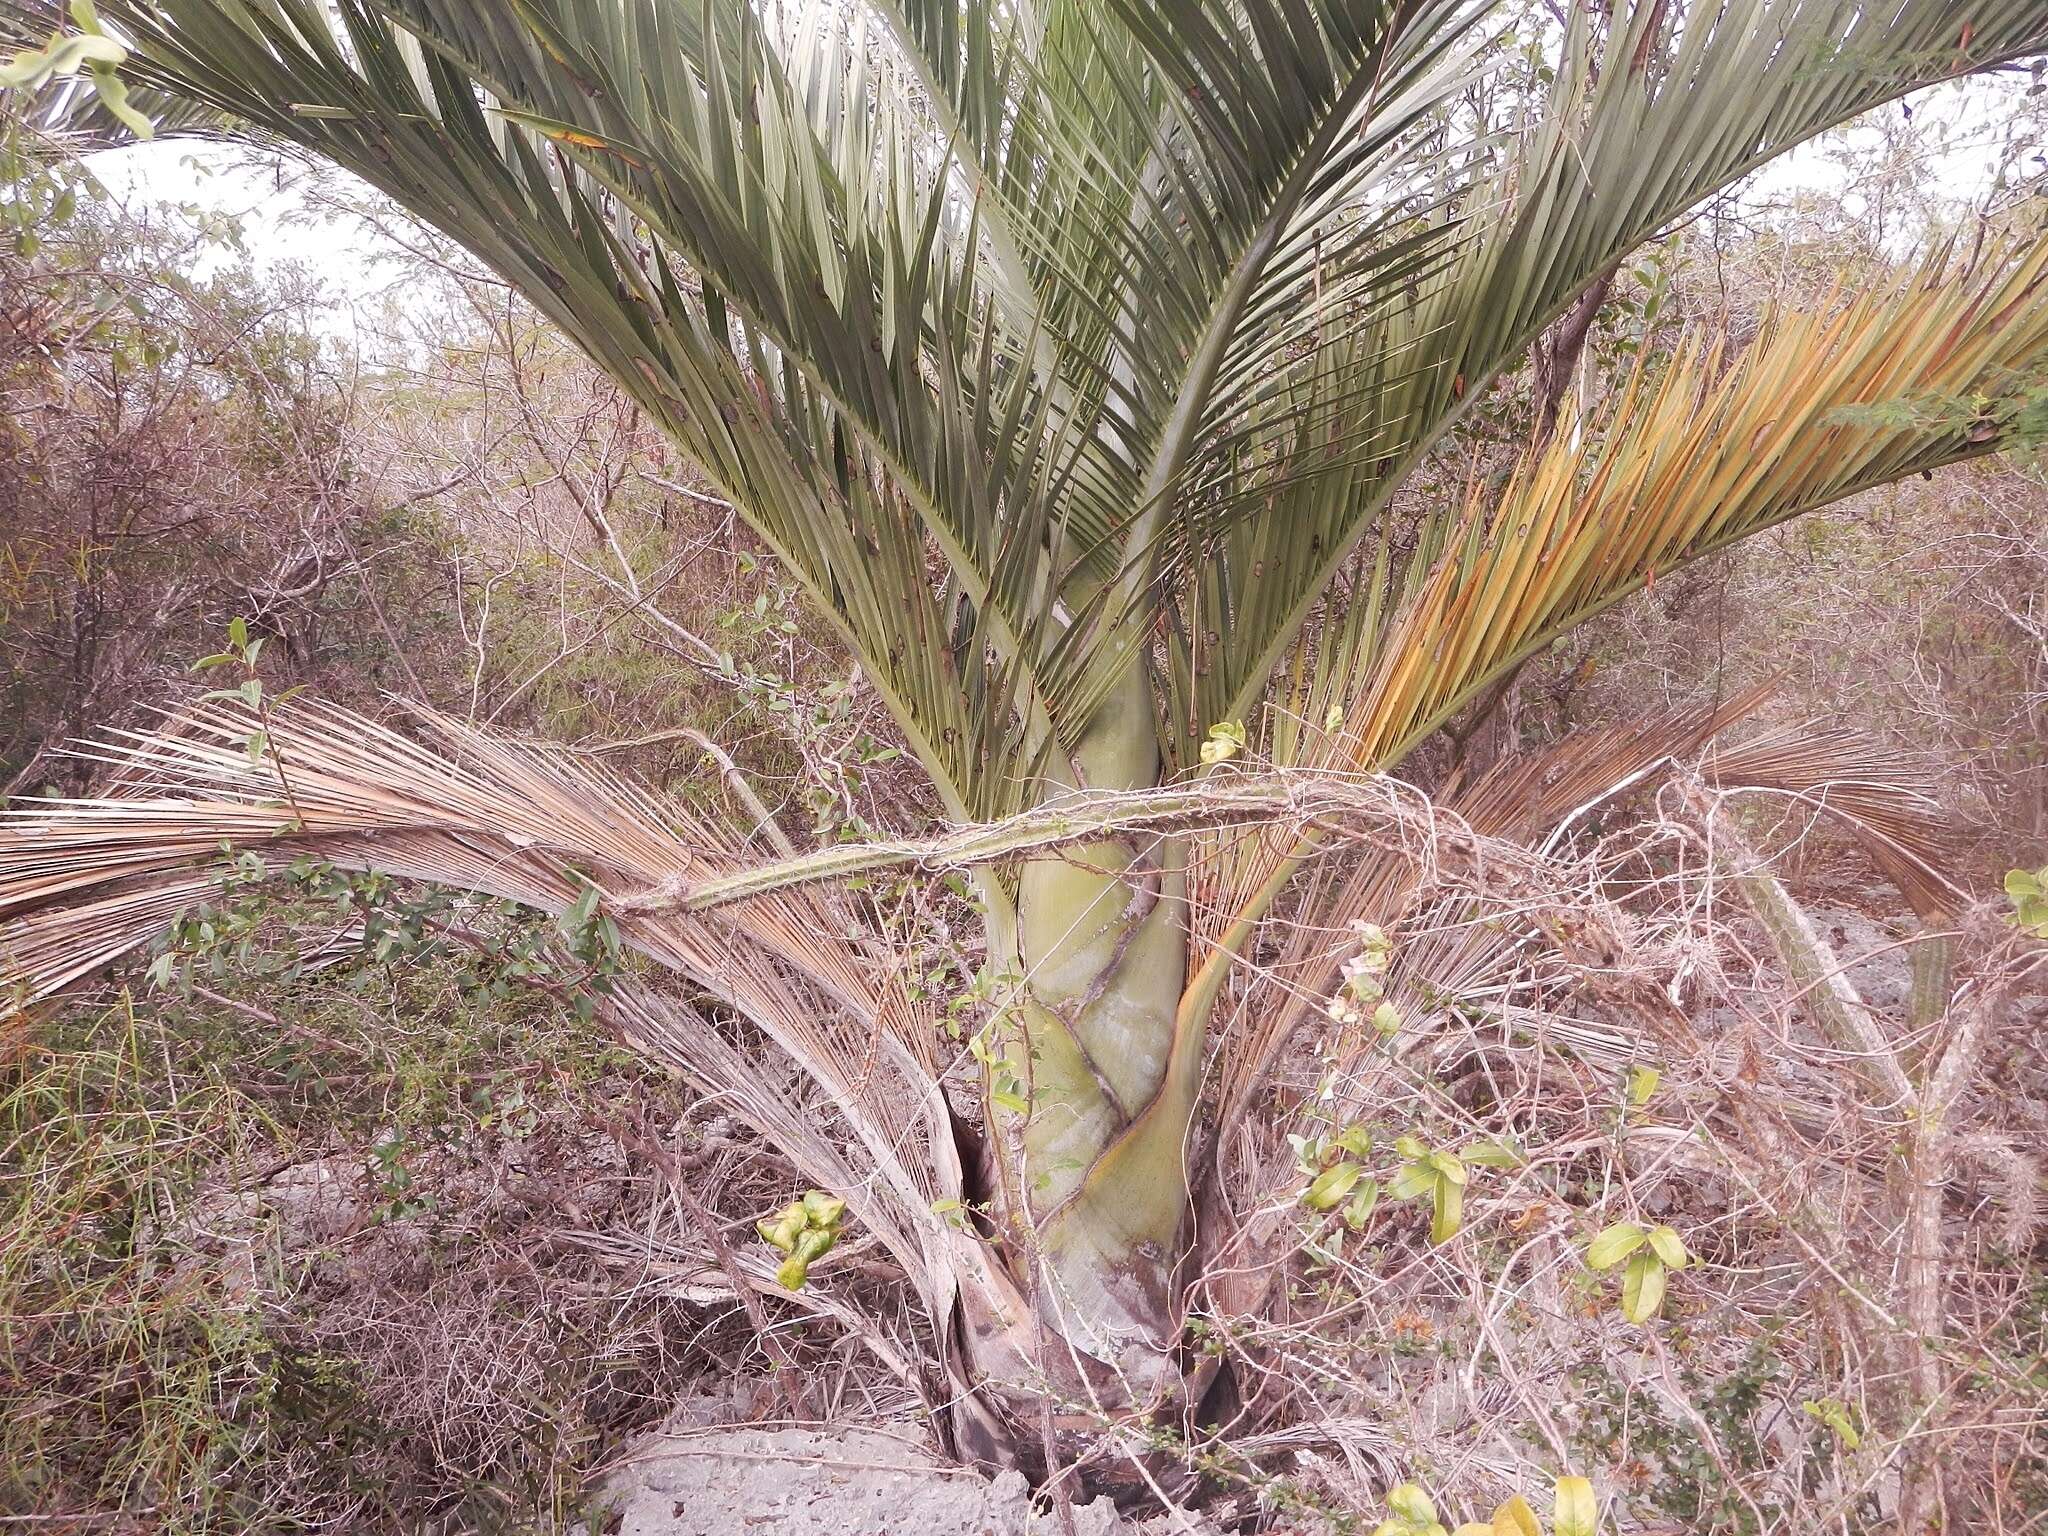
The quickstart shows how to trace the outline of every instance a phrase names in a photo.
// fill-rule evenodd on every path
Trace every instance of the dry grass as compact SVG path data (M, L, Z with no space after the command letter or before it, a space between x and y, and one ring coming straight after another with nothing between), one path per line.
M1362 1128L1383 1184L1403 1160L1389 1145L1403 1134L1440 1148L1505 1136L1525 1155L1517 1168L1470 1170L1462 1233L1433 1244L1424 1203L1383 1200L1360 1232L1298 1203L1308 1177L1287 1148L1243 1138L1223 1153L1240 1246L1212 1269L1202 1317L1234 1381L1221 1440L1286 1452L1311 1507L1364 1510L1395 1475L1422 1480L1452 1509L1482 1514L1511 1491L1540 1489L1561 1466L1587 1472L1631 1528L1709 1531L1916 1529L1927 1516L2000 1530L2033 1529L2048 1508L2040 1349L2047 1291L2037 1257L2032 1169L2012 1166L2013 1132L2041 1115L2041 1073L1995 1079L2041 1030L2044 958L1991 912L1960 924L1955 980L1931 1017L1870 1004L1889 1078L1910 1085L1911 1104L1873 1093L1794 983L1771 933L1709 851L1709 832L1674 793L1638 823L1488 891L1438 890L1390 927L1405 1028L1383 1041L1328 1021L1294 1041L1259 1109L1302 1137ZM1675 1226L1698 1262L1673 1276L1662 1319L1641 1328L1620 1316L1616 1277L1587 1269L1584 1245L1609 1222ZM1496 923L1549 942L1494 946L1494 972L1450 1007L1427 1005L1428 957ZM1907 997L1908 946L1868 961L1829 955L1866 994ZM1631 1066L1662 1074L1645 1103L1630 1098ZM1331 961L1358 947L1332 935ZM1966 1148L1999 1149L1972 1168Z
M572 1230L638 1231L661 1203L615 1133L628 1115L686 1153L707 1140L676 1087L529 1000L467 1000L445 960L384 967L354 961L289 989L294 1037L278 1039L262 1018L280 986L232 980L226 993L164 994L42 1024L0 1071L0 1339L0 1523L59 1530L558 1530L587 1510L583 1478L621 1435L664 1416L679 1386L718 1361L746 1376L752 1347L743 1321L655 1284L621 1282ZM760 1144L717 1128L710 1131L745 1168L719 1195L731 1220L791 1177Z

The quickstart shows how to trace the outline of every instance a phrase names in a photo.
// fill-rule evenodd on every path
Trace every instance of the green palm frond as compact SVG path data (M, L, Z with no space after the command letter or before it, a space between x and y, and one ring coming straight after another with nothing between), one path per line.
M1180 717L1200 732L1210 721L1245 718L1359 542L1383 527L1389 496L1414 466L1595 276L1713 193L1815 134L1915 88L2048 47L2048 12L2027 0L1735 0L1719 6L1642 2L1618 9L1613 36L1603 46L1578 7L1548 105L1511 155L1479 171L1441 217L1463 220L1463 232L1408 305L1364 306L1345 324L1319 315L1323 348L1341 348L1338 367L1313 353L1297 373L1272 371L1245 404L1269 419L1258 456L1230 437L1189 471L1204 504L1203 564L1182 643Z
M864 659L956 813L1006 810L1057 749L1075 745L1126 669L1141 618L1172 585L1153 580L1155 539L1177 471L1212 409L1218 363L1256 329L1298 270L1301 210L1346 198L1455 79L1458 44L1485 7L1476 0L1301 0L984 13L883 7L883 27L788 24L750 7L587 0L343 0L175 0L106 8L136 47L136 80L341 162L467 246L516 285L634 394L777 549ZM1404 270L1405 255L1357 240L1360 268ZM16 0L7 14L47 20L48 5Z
M1032 670L1050 621L1040 531L1078 428L1049 424L1043 387L1013 360L1014 340L988 319L971 224L930 179L928 150L901 121L832 107L818 92L866 100L866 61L839 57L836 77L815 61L803 92L748 10L661 8L591 5L571 14L517 7L338 7L339 32L312 0L197 0L109 12L137 44L136 76L235 118L244 132L297 142L336 159L460 241L516 285L634 395L762 532L870 666L900 723L956 809L1009 777L980 772L990 752L1013 749L1020 715L1038 741L1047 739L1053 705Z
M663 0L170 0L106 7L138 52L127 68L139 85L336 159L463 243L517 286L632 392L774 547L864 661L955 816L1004 815L1051 780L1140 662L1162 607L1173 639L1164 745L1180 761L1212 721L1242 717L1408 468L1597 272L1718 187L1826 126L1913 86L2048 44L2048 23L2027 0L1741 0L1719 7L1637 3L1602 38L1579 9L1541 122L1506 156L1484 140L1444 154L1444 106L1473 71L1489 0L1179 0L1167 6L1058 0L1008 7L896 0L829 13ZM51 22L49 0L6 0L0 13L32 31Z

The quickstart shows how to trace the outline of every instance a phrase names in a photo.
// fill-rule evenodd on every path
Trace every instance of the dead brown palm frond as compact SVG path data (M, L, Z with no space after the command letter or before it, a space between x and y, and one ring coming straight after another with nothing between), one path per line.
M1421 893L1416 863L1375 850L1351 861L1329 861L1314 870L1265 975L1248 987L1220 1036L1213 1070L1219 1122L1227 1131L1241 1115L1278 1053L1330 996L1352 924L1369 921L1392 930L1408 913ZM1480 835L1530 847L1547 847L1591 812L1689 757L1726 727L1754 712L1768 694L1767 684L1713 706L1665 715L1638 724L1579 731L1549 746L1508 757L1444 799L1443 806ZM1533 942L1530 931L1448 921L1440 914L1421 938L1403 948L1388 984L1396 1003L1420 1018L1420 998L1406 995L1421 984L1433 995L1474 997L1498 979L1509 957Z
M934 1024L875 960L856 921L818 885L776 889L707 914L634 906L632 901L690 873L721 873L741 866L742 836L571 755L507 742L427 711L417 713L423 740L339 708L297 701L271 710L265 720L217 703L153 733L124 733L82 751L115 769L114 793L99 799L50 802L0 819L0 994L30 1002L52 995L158 938L180 911L208 897L215 883L203 870L226 846L260 852L274 868L304 858L479 891L559 915L595 887L626 945L650 956L769 1038L815 1084L833 1130L750 1105L790 1137L785 1149L810 1176L839 1190L929 1296L934 1249L946 1236L930 1205L958 1191L958 1165L932 1067ZM701 1029L691 1040L714 1092L748 1092L746 1081ZM640 1010L645 1028L661 1020L672 1044L688 1015Z
M1021 1325L1023 1306L967 1229L940 1219L932 1207L961 1202L965 1181L958 1151L949 1132L949 1112L939 1088L892 1038L882 1042L879 1078L898 1093L923 1095L908 1119L920 1135L897 1142L880 1156L865 1138L839 1135L819 1102L798 1100L778 1090L757 1046L743 1046L702 1012L663 989L636 978L621 978L600 1001L599 1012L630 1046L670 1069L776 1146L811 1181L842 1196L863 1226L877 1235L908 1276L933 1327L941 1369L958 1390L971 1385L951 1332L963 1285L973 1288L973 1315L1010 1314L1008 1321ZM812 1298L808 1305L837 1315L903 1379L918 1379L907 1355L878 1339L876 1326L840 1301ZM766 1293L781 1293L773 1265L755 1253L741 1258L745 1281ZM818 1276L830 1278L829 1255Z
M178 915L218 892L218 881L213 875L190 873L137 884L70 905L33 910L9 920L0 931L0 1012L10 1000L24 1004L54 995L108 968L170 927Z
M1788 797L1845 825L1885 878L1895 886L1923 920L1933 922L1959 911L1963 896L1950 873L1958 839L1948 811L1936 797L1904 781L1899 752L1850 729L1795 725L1783 727L1739 744L1715 746L1702 763L1702 779L1711 787L1728 793L1761 792Z

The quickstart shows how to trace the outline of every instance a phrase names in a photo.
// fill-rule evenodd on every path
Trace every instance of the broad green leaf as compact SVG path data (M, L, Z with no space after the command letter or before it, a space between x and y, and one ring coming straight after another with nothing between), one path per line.
M44 49L21 51L0 67L0 88L35 87L54 79L75 75L80 69L96 65L115 65L126 59L126 50L110 39L98 36L74 34L55 38Z
M1373 1145L1371 1135L1363 1126L1348 1126L1334 1140L1333 1145L1355 1156L1363 1158L1371 1156Z
M148 140L154 137L155 127L151 119L131 105L127 85L111 63L96 62L88 68L98 100L105 110L140 140Z
M1518 1150L1508 1140L1497 1138L1473 1143L1462 1149L1460 1155L1465 1163L1496 1168L1512 1168L1521 1166L1523 1160Z
M1623 1222L1609 1225L1592 1240L1586 1251L1586 1261L1593 1270L1604 1271L1631 1254L1647 1240L1647 1233L1636 1224Z
M1394 1176L1390 1183L1388 1192L1394 1199L1410 1199L1432 1191L1439 1179L1434 1170L1422 1163L1411 1163L1401 1168Z
M1446 1243L1461 1227L1464 1190L1463 1182L1455 1182L1447 1177L1439 1176L1436 1181L1431 1240L1437 1244Z
M2004 877L2004 890L2016 903L2040 896L2044 893L2042 877L2035 872L2016 868L2008 871Z
M1438 1520L1435 1504L1420 1487L1412 1483L1402 1483L1390 1490L1387 1496L1388 1508L1397 1516L1415 1525L1427 1525Z
M1654 1251L1645 1248L1631 1257L1624 1275L1622 1302L1624 1315L1633 1323L1645 1324L1660 1312L1666 1288L1666 1267Z
M558 921L563 930L573 936L580 934L591 924L601 894L595 885L586 884L574 903L563 911Z
M1678 1234L1669 1225L1659 1225L1648 1232L1647 1239L1650 1246L1667 1268L1674 1271L1683 1269L1689 1261L1689 1254Z
M1305 1174L1312 1176L1319 1170L1321 1159L1321 1138L1306 1137L1290 1131L1285 1138L1294 1154L1297 1168ZM970 1040L970 1050L974 1044Z
M1360 1165L1346 1161L1325 1169L1312 1180L1302 1195L1302 1201L1314 1211L1328 1211L1341 1202L1359 1180L1364 1171Z
M1377 1180L1367 1179L1358 1187L1344 1208L1343 1220L1352 1231L1361 1231L1376 1208L1379 1199L1380 1189Z

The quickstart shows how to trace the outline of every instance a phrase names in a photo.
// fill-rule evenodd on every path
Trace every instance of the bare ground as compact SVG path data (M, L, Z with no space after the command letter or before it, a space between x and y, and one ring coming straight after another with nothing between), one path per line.
M1127 1523L1107 1497L1072 1510L1070 1526L1060 1512L1034 1509L1025 1479L1013 1471L989 1480L969 1469L944 1463L907 1430L828 1425L815 1427L670 1427L647 1437L626 1453L604 1479L602 1498L612 1506L603 1526L608 1536L1135 1536L1138 1532L1207 1531L1209 1527L1164 1519Z

